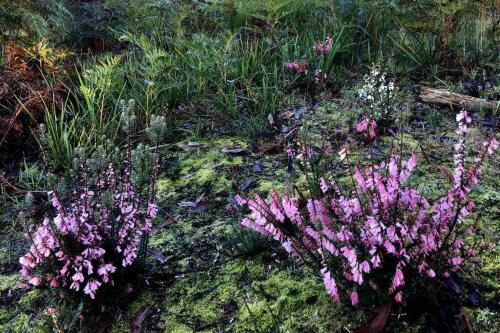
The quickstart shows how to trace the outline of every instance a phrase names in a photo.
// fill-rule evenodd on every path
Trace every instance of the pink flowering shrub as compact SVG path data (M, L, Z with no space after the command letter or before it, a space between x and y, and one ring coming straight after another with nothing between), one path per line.
M123 177L117 177L115 168L111 164L96 184L78 186L64 202L54 190L48 193L51 204L55 211L55 218L46 217L40 226L32 225L24 237L32 243L27 253L20 258L21 273L33 286L46 285L53 288L61 287L81 292L94 299L97 291L104 285L114 286L114 275L132 265L137 258L144 238L151 231L152 221L157 214L157 206L154 201L145 202L132 184L130 176L127 172ZM109 204L104 202L106 195L109 199Z
M334 61L337 55L341 52L343 47L342 42L342 34L339 34L335 39L329 36L327 36L325 40L316 42L312 48L314 52L307 56L307 61L298 61L296 60L291 62L285 63L285 69L296 74L299 78L315 87L322 85L331 75L334 68Z
M383 298L390 297L401 303L406 292L405 287L412 283L437 277L459 269L466 257L477 256L476 249L467 246L464 236L473 230L463 222L475 207L468 194L472 187L477 184L485 158L499 148L495 138L484 143L482 153L470 164L465 161L465 139L471 119L464 110L457 116L458 126L458 142L455 147L455 161L452 184L440 198L430 201L415 187L410 186L407 181L417 165L417 157L413 154L408 160L392 154L385 162L375 163L371 155L367 155L368 167L350 166L348 149L341 150L339 154L348 176L352 181L352 186L343 185L335 180L319 178L320 195L306 199L301 192L299 198L273 191L267 201L258 196L251 200L237 196L237 202L251 210L251 215L240 224L279 242L290 255L313 264L320 272L327 291L336 302L346 297L353 306L359 303L361 293L377 294ZM373 139L376 126L374 122L366 120L357 125L357 130Z
M115 161L109 156L121 154L117 149L106 152L99 150L89 162L84 155L76 171L77 180L71 192L65 196L61 195L55 190L49 191L48 195L52 207L53 217L45 217L42 223L31 225L25 235L26 240L30 242L29 250L18 260L22 266L20 273L30 285L64 289L80 292L92 299L96 297L98 291L106 287L115 288L130 267L143 259L146 252L148 234L151 232L153 219L157 216L158 208L156 203L154 186L158 169L158 154L150 153L148 147L131 151L130 141L123 161ZM164 118L156 117L148 130L158 140L159 126L164 126ZM149 178L144 181L144 174Z

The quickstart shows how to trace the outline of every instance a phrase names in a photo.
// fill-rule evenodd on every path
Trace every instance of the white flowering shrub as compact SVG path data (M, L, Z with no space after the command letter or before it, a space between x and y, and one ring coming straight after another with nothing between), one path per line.
M396 110L396 101L397 87L393 79L389 78L386 72L382 70L380 65L374 64L369 73L364 76L362 81L357 89L357 97L364 112L369 114L365 115L377 119L390 119Z

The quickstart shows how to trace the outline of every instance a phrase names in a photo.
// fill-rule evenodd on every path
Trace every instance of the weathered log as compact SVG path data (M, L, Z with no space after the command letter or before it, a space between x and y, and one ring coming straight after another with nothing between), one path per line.
M459 108L463 107L470 111L478 111L483 110L496 112L496 111L500 106L500 102L490 101L483 99L464 95L447 91L448 90L441 89L422 87L420 93L419 98L424 102L429 103L433 103L442 105L446 105Z

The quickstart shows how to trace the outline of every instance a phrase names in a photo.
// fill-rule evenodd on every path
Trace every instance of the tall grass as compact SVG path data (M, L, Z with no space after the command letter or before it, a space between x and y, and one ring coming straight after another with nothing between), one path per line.
M266 130L268 116L277 114L284 102L283 96L296 86L315 95L323 89L335 91L346 86L345 73L383 58L394 58L401 74L416 77L443 77L451 73L468 72L472 75L482 68L493 71L498 67L498 38L495 28L498 18L494 13L494 1L458 0L452 4L429 0L400 5L391 0L342 0L334 1L312 0L222 0L196 4L187 0L168 2L149 0L135 3L128 9L115 2L112 8L122 14L110 31L123 48L115 55L107 53L80 58L81 73L76 81L78 87L68 107L74 116L73 122L61 122L60 115L52 114L46 123L53 129L53 142L62 145L55 155L60 154L58 164L69 158L69 146L74 140L62 133L86 130L85 145L96 146L104 136L118 141L119 100L135 99L138 127L145 127L152 114L166 114L174 125L177 118L188 119L201 126L218 126L224 130L252 135ZM284 70L284 63L295 60L304 61L328 75L328 81L320 87ZM334 39L332 50L327 56L318 56L312 46L328 36Z
M65 104L60 110L47 110L45 113L45 120L44 125L40 126L37 138L47 162L51 167L58 168L67 168L72 165L74 154L74 147L84 144L87 132L79 128L80 121L77 115L72 114L69 107L69 104Z

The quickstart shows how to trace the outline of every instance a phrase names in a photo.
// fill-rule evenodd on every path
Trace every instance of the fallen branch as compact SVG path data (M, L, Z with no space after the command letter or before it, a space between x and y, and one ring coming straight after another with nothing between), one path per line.
M441 89L422 87L419 97L423 102L444 105L461 108L462 107L470 111L481 111L479 110L493 111L494 114L500 106L500 102L490 101L483 99L464 95L447 91L448 90Z

